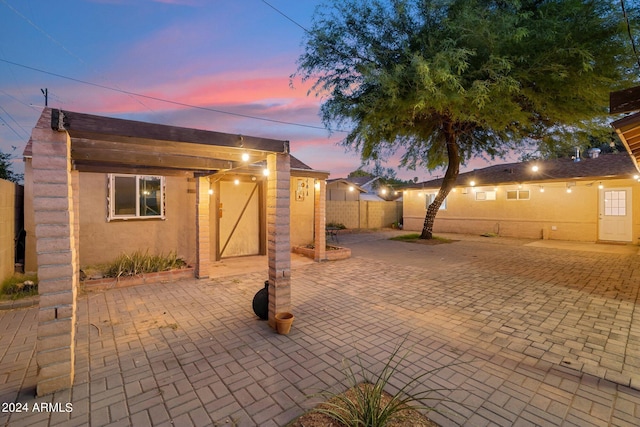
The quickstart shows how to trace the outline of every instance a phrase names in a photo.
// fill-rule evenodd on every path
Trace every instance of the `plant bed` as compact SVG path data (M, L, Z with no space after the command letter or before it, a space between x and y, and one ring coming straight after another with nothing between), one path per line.
M192 266L183 268L165 271L149 273L145 273L133 276L109 277L105 277L97 279L87 279L81 282L86 290L100 290L141 285L145 284L160 283L172 283L178 281L195 277L195 270Z
M351 249L332 245L326 245L325 259L329 261L334 261L339 260L346 259L351 257ZM292 246L292 252L303 255L312 259L315 259L315 245L307 245L305 246Z
M399 241L427 245L436 245L456 242L459 240L454 240L436 236L434 236L430 239L420 239L420 233L410 233L389 238L389 240Z
M166 256L162 255L151 255L147 252L136 251L131 254L122 254L110 264L85 267L81 272L81 280L86 290L105 289L155 283L168 283L195 277L195 269L187 264L173 252Z
M353 387L340 395L329 399L327 402L321 403L311 410L290 422L286 427L324 427L329 426L340 427L345 426L326 414L318 411L326 408L336 412L336 405L339 407L343 405L344 399L356 400L356 392ZM432 421L426 416L415 409L407 406L407 409L400 411L385 424L386 427L438 427L439 425ZM384 391L380 400L380 405L386 405L393 397ZM360 383L357 387L371 387L371 384Z

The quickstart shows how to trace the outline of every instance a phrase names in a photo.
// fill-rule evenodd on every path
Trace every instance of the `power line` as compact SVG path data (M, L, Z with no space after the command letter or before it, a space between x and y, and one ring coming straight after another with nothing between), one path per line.
M290 122L279 120L271 119L226 111L212 108L193 105L138 93L121 89L115 88L100 84L86 81L75 78L62 75L0 58L0 62L4 62L9 64L63 79L120 93L175 105L222 114L274 123L313 129L326 130L333 132L341 132L346 133L349 131L338 129L328 129L324 127L313 125Z
M69 55L77 60L83 65L88 68L91 69L87 63L79 56L75 54L64 45L44 30L37 25L32 21L12 6L5 0L0 0L3 3L13 12L46 37L52 42L57 45ZM138 99L132 98L142 106L146 108L150 111L154 111L147 106ZM105 80L109 80L105 78ZM92 70L94 72L96 71Z
M280 10L265 0L262 0L263 4L264 3L271 8L288 20L300 28L305 32L310 34L310 31L308 30L303 26Z

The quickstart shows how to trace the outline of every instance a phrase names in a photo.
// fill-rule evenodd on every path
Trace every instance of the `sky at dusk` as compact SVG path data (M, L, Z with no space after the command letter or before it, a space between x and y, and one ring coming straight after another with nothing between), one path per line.
M309 27L314 9L321 1L309 0L269 0L270 4L288 16L291 21L261 0L72 0L61 2L46 0L0 0L0 151L15 154L14 172L22 172L22 151L44 106L44 97L40 90L47 87L49 107L92 114L291 141L292 154L315 169L331 171L331 178L343 177L360 166L359 156L339 145L345 133L330 133L323 127L319 115L321 99L307 93L309 85L289 78L297 70L296 61L302 51L303 27ZM408 171L398 169L398 177L428 179L430 175L424 170ZM397 169L397 161L390 160L383 166ZM151 98L167 99L183 105L162 102ZM299 124L274 123L267 120Z

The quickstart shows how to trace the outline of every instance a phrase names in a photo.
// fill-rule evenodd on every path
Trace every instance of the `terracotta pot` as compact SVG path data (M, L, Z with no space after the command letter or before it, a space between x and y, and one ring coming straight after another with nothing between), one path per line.
M294 315L290 313L286 312L278 313L275 316L276 325L276 329L279 334L287 335L290 331L292 323L294 319Z

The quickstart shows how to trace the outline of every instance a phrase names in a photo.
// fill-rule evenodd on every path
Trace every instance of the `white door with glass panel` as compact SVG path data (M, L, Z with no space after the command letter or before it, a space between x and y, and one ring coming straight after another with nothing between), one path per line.
M608 188L599 190L599 240L610 241L619 241L628 242L632 241L632 215L631 188Z

